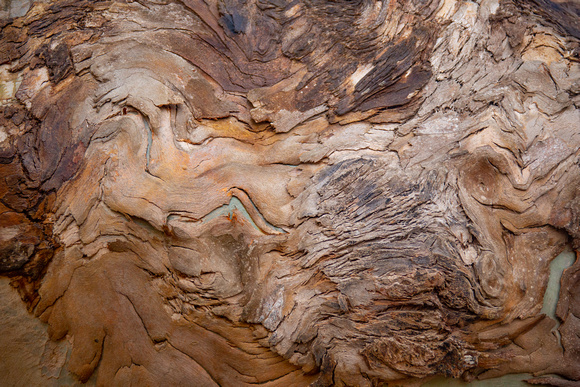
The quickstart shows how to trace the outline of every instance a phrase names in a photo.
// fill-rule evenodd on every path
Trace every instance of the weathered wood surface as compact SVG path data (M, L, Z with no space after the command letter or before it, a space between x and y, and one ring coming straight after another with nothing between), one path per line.
M69 377L103 386L124 385L240 386L245 385L344 385L417 384L439 374L468 380L526 372L538 377L533 381L570 386L580 379L580 260L564 271L555 318L540 313L552 261L565 247L580 248L580 8L577 4L544 0L266 1L95 2L70 0L34 4L24 17L3 19L0 46L2 90L0 114L0 270L18 291L29 312L46 324L49 337L40 366L47 380Z

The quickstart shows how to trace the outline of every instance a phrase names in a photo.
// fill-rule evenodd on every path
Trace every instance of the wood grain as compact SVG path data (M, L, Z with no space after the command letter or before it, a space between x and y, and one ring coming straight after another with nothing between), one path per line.
M56 382L71 377L88 385L279 386L334 386L419 385L438 375L467 380L493 378L510 373L531 373L535 384L574 385L580 381L580 262L564 270L555 319L541 313L552 260L568 247L577 252L580 245L580 8L577 3L545 0L321 1L76 1L34 2L24 17L1 14L0 69L0 273L10 278L31 315L46 324L49 340L40 364Z

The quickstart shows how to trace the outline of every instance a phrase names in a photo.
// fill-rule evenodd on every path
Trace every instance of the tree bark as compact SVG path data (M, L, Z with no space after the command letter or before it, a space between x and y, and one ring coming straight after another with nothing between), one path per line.
M576 385L580 379L580 260L573 259L560 277L553 260L562 252L580 249L580 8L578 3L535 0L274 1L143 1L132 2L62 0L33 3L24 15L26 2L6 2L0 25L0 271L24 301L18 307L7 288L2 290L4 322L4 343L26 342L0 349L5 361L2 378L12 385L80 382L92 385L228 386L259 385L331 386L418 385L440 376L469 380L493 378L512 373L533 374L532 382L559 386ZM550 281L560 283L557 305L550 306L545 295Z

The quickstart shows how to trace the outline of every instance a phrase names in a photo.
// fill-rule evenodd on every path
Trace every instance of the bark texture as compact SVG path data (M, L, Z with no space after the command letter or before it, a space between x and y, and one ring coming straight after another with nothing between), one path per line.
M48 335L39 365L47 385L70 380L96 385L266 386L325 386L418 385L437 375L471 380L498 377L510 373L532 373L534 383L575 386L580 379L580 259L563 272L555 316L541 313L552 260L566 248L580 249L580 5L546 0L356 0L141 1L133 2L67 0L34 3L24 16L2 13L0 52L0 273L10 279L31 314L46 324Z

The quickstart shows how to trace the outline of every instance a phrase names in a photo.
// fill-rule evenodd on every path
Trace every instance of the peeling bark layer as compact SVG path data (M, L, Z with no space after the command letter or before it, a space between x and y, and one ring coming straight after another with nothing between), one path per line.
M580 245L580 9L577 4L544 0L420 1L204 1L175 2L126 2L62 1L33 4L25 16L2 18L0 51L0 274L9 277L31 314L46 324L48 337L41 363L44 377L100 385L180 385L187 386L419 384L436 375L472 380L498 377L510 373L532 373L534 382L569 386L580 381L580 260L564 271L555 316L541 313L553 259L568 246L576 252Z

